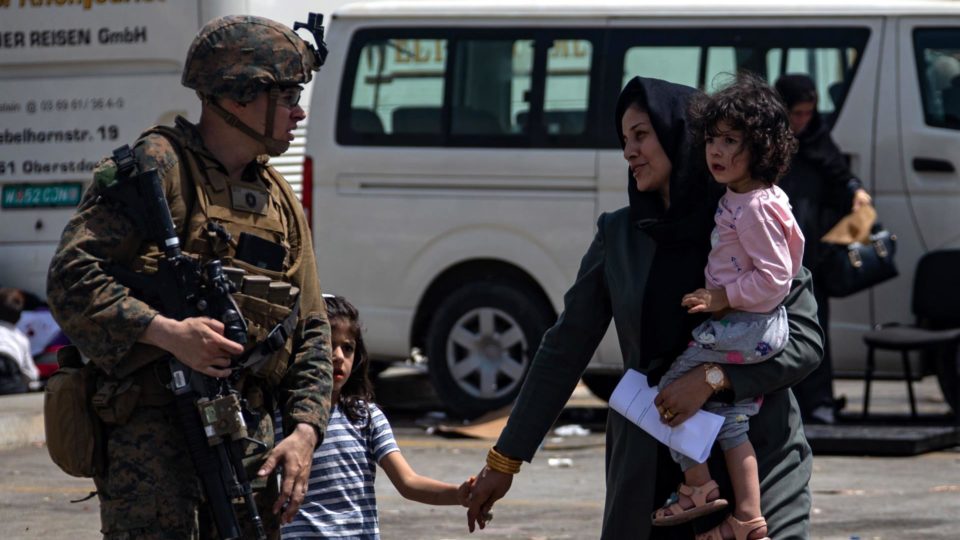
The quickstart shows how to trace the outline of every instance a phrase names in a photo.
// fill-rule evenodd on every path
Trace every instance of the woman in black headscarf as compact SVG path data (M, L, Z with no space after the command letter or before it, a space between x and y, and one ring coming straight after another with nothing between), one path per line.
M805 423L834 423L833 377L829 341L829 298L820 284L827 277L820 269L820 239L841 217L863 205L871 205L871 198L863 188L862 182L851 173L841 152L830 136L830 127L825 123L817 110L817 92L812 78L802 74L787 74L778 79L775 85L788 110L791 128L800 143L787 174L780 180L779 185L789 196L794 215L806 239L803 264L812 271L814 279L814 292L818 306L818 317L825 335L824 356L819 368L793 388Z
M625 365L646 374L654 385L690 339L690 331L703 318L689 315L679 302L685 293L703 286L705 265L716 204L722 191L703 172L704 151L693 147L686 120L687 106L697 90L663 81L636 77L625 86L617 104L616 124L630 171L628 182L630 206L599 217L597 233L582 261L576 281L564 296L565 308L555 325L545 334L510 418L473 488L467 523L472 532L475 522L482 526L494 502L505 495L522 461L530 461L549 428L560 413L613 318ZM801 430L798 409L788 388L815 368L821 353L822 335L816 321L810 274L804 270L797 277L785 304L789 315L790 341L784 352L761 364L748 366L726 365L717 398L735 400L765 396L760 413L751 420L750 437L757 454L762 490L762 506L770 536L782 540L808 537L812 454ZM607 486L602 539L691 538L690 527L651 528L650 515L682 481L679 467L671 460L668 449L622 416L612 412L608 415L606 450ZM672 404L672 414L683 421L693 415L715 392L702 370L691 370L662 391ZM711 472L729 498L731 491L721 452L711 458ZM700 528L715 525L723 513L696 525Z

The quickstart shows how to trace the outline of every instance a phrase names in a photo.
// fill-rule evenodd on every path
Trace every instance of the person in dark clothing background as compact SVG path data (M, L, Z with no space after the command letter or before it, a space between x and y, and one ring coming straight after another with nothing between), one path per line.
M39 376L37 368L30 352L30 343L28 338L16 325L20 318L25 304L25 296L19 289L9 288L0 288L0 395L27 392L32 384L36 384Z
M805 74L787 74L776 80L775 87L788 110L791 129L799 141L799 148L786 175L780 180L779 185L789 196L793 211L806 240L803 264L813 272L814 292L818 305L818 319L826 337L823 360L815 371L793 388L799 404L804 422L833 424L835 420L835 401L833 393L833 374L829 338L829 298L819 283L828 278L820 269L820 239L843 216L863 205L869 205L872 201L859 179L851 173L844 157L830 135L830 129L817 110L818 95L813 80Z

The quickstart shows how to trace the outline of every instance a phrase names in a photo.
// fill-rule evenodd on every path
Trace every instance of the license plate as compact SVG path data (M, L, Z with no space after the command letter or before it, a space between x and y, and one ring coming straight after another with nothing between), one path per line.
M62 183L27 184L11 184L3 185L0 197L0 205L6 209L49 207L74 207L78 205L82 192L82 182L64 182Z

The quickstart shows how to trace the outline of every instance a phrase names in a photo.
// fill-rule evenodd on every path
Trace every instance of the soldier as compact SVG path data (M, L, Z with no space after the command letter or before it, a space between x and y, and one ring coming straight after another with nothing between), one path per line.
M288 149L296 124L306 116L298 104L302 88L323 61L318 51L284 25L256 16L231 16L212 20L200 30L187 55L181 84L196 91L203 104L198 125L178 117L174 126L150 128L133 147L141 170L157 168L184 252L207 260L216 258L294 290L299 289L299 305L290 298L235 295L249 327L248 349L258 345L273 328L295 322L293 334L254 371L242 373L236 385L251 410L259 413L259 424L248 426L252 437L272 445L272 409L282 409L285 438L248 468L259 480L253 484L266 530L272 535L295 515L306 491L313 450L322 439L329 415L332 378L329 325L319 285L310 232L299 202L289 185L266 161ZM95 180L65 230L48 275L49 304L58 322L80 351L97 366L97 387L92 406L106 426L105 467L94 475L101 508L102 532L106 538L204 538L215 533L174 411L168 362L157 360L169 353L197 372L213 377L231 376L231 359L244 351L244 347L223 337L223 323L202 316L178 320L165 317L117 277L116 267L149 276L160 253L101 191L114 179L116 164L106 159L95 170ZM254 241L254 256L280 255L264 265L238 253L238 238ZM222 226L231 236L207 233L210 222ZM274 497L263 494L272 479Z

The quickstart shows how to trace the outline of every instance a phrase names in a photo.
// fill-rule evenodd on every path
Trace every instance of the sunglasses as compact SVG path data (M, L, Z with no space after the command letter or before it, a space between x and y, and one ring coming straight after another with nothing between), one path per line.
M290 109L297 107L300 101L303 88L297 87L291 87L285 89L279 94L277 103L281 106Z

